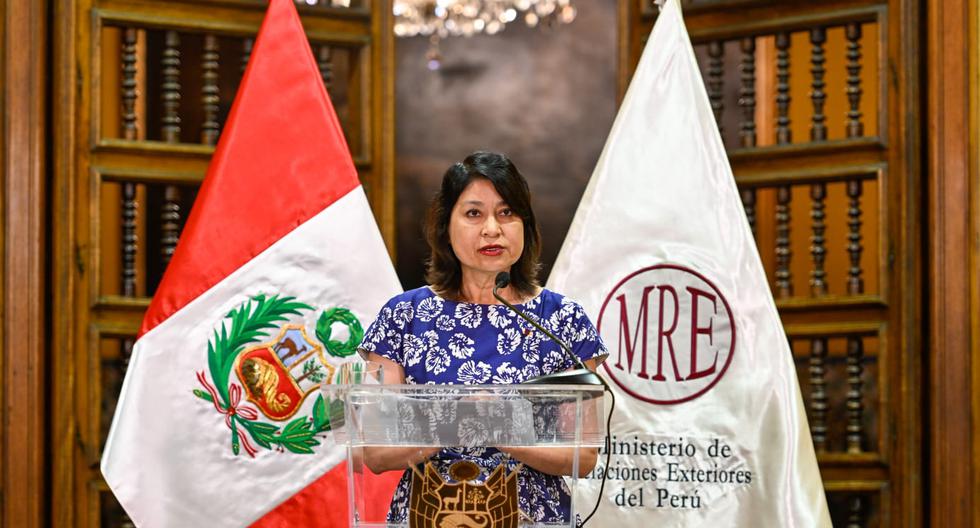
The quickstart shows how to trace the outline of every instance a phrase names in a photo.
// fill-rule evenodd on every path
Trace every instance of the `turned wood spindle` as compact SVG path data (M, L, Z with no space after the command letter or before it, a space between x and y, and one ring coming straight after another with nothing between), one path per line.
M124 513L120 513L121 519L120 517L118 526L121 528L136 528L136 526L128 516Z
M180 229L181 216L180 201L180 191L178 187L174 185L166 185L164 189L164 201L161 212L161 255L164 266L168 265L172 257L178 241Z
M253 45L254 47L254 39L250 38L243 39L242 55L240 65L241 73L244 74L251 56Z
M821 296L827 294L826 273L824 266L826 251L826 242L824 236L826 228L825 215L826 183L816 183L811 185L811 190L810 194L812 201L811 217L812 223L812 231L810 251L812 256L813 268L810 275L811 296Z
M121 363L123 374L128 367L132 354L135 343L135 339L128 338L122 340L120 349Z
M332 51L330 45L324 44L317 47L317 62L320 73L327 91L330 92L332 88L333 75L332 66Z
M864 135L863 123L861 121L860 102L862 93L860 72L861 68L861 46L860 41L862 33L862 27L860 23L854 22L847 25L846 29L847 47L847 69L848 75L846 92L849 104L849 110L847 114L847 120L846 133L848 138L860 137Z
M179 35L176 31L168 30L165 35L162 65L163 82L162 87L163 115L161 120L163 141L170 143L180 143L181 123L179 115L179 108L181 97L179 80L181 63L179 47L180 41ZM166 185L164 189L164 200L161 211L161 256L164 267L169 263L175 249L179 235L181 214L180 207L180 189L174 185Z
M823 112L826 99L824 75L826 61L824 47L826 40L826 32L824 28L815 28L810 31L810 41L812 46L811 57L811 63L812 85L811 96L813 107L813 113L810 132L811 141L825 141L827 137L826 117Z
M708 63L707 88L711 107L718 127L719 133L723 133L722 118L723 110L724 106L723 101L723 82L724 60L724 41L711 41L708 45L708 53L709 59Z
M747 218L750 225L751 231L754 239L756 235L756 190L753 188L740 189L740 195Z
M208 145L215 145L218 139L220 126L218 120L220 96L219 80L219 62L220 58L218 37L212 34L205 34L203 41L201 102L204 119L202 124L201 143Z
M846 189L849 201L848 212L848 225L849 229L847 250L850 258L850 266L848 272L848 279L847 288L849 294L856 295L864 293L863 272L861 265L861 256L863 251L861 230L862 222L861 198L863 190L861 180L854 179L847 182Z
M790 231L791 211L790 207L792 195L790 186L782 185L777 188L775 214L776 226L775 230L776 238L775 243L776 265L775 275L776 287L776 293L779 298L785 298L793 296L793 289L790 265L791 258Z
M781 32L775 35L775 46L777 51L776 66L776 75L777 79L776 90L777 115L776 124L776 138L777 144L789 144L792 140L789 115L789 106L791 101L789 80L790 76L790 61L789 56L790 38L789 33Z
M851 453L860 453L863 449L863 440L864 434L862 422L863 418L863 384L862 379L864 354L863 339L859 336L852 336L847 338L847 359L846 357L848 389L846 396L847 422L846 431L847 451Z
M137 269L136 258L138 250L137 219L138 207L136 182L122 182L121 211L122 215L121 228L122 255L121 284L122 295L129 297L136 296ZM140 138L136 111L136 103L138 95L137 70L137 49L138 33L136 28L123 28L122 33L121 63L122 67L121 87L122 109L122 134L124 139L134 141Z
M165 41L161 63L162 84L161 88L162 116L161 120L162 126L161 132L163 141L170 143L180 142L181 121L179 113L181 97L180 75L181 59L179 47L180 39L178 32L170 30L165 32Z
M855 494L848 497L848 512L846 528L866 528L865 497L860 494Z
M827 344L826 338L813 338L810 343L809 372L811 391L810 405L811 409L811 432L814 445L817 452L827 452L827 420L828 398L826 390L826 372Z
M137 140L139 133L136 109L136 103L138 96L137 69L137 47L138 33L136 28L123 28L122 33L121 64L122 71L121 82L122 116L122 137L127 140Z
M742 147L754 147L756 143L756 134L755 111L756 104L755 95L755 52L756 46L755 37L746 37L741 40L742 59L741 64L741 83L739 103L743 114L740 133L740 143Z
M133 182L123 182L122 187L122 223L122 295L129 297L137 296L137 280L138 276L136 259L139 241L137 231L138 204L137 195L137 184Z

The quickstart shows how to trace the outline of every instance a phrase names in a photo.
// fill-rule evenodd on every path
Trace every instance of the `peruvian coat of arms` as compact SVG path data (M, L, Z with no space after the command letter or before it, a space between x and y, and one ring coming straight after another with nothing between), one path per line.
M355 315L347 308L335 307L324 310L317 320L313 338L300 319L314 308L291 297L256 295L229 312L214 331L207 348L208 370L196 373L202 387L193 391L196 396L212 404L231 432L231 449L236 456L242 450L254 458L259 448L301 454L312 454L321 441L317 438L343 421L343 407L340 401L328 401L317 390L321 383L331 383L336 368L329 358L343 359L353 355L363 335L363 328ZM336 324L347 328L347 340L331 339ZM304 401L316 391L316 399L308 414L301 413Z
M409 526L433 528L517 528L520 512L518 507L517 476L524 464L520 464L512 471L507 471L505 464L499 464L482 484L475 480L482 471L474 462L464 460L453 463L448 470L451 481L446 481L429 461L421 469L412 465L412 480L409 513Z

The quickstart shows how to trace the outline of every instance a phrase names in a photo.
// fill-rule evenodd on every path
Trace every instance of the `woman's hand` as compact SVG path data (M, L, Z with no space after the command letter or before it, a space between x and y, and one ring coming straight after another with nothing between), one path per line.
M497 449L509 455L515 459L536 470L550 475L563 476L571 475L573 471L573 464L574 448L566 447L545 448L539 447L497 447ZM579 448L579 465L578 478L583 478L593 470L596 464L598 456L598 448Z
M423 462L440 451L440 447L363 447L363 462L373 473L378 474L388 471L403 470Z
M437 447L428 447L411 446L407 447L363 447L363 463L375 474L395 470L404 470L425 460L441 450ZM366 356L365 360L380 364L382 369L382 383L386 385L405 384L405 376L403 367L397 363L370 351Z
M568 447L498 447L497 449L530 467L546 474L561 476L571 475L573 471L574 448ZM598 456L598 448L579 448L579 459L578 478L583 478L593 470L596 464ZM586 406L584 410L585 427L590 427L590 424L594 424L596 419L591 406ZM584 362L588 369L595 371L600 361L599 359L591 359Z

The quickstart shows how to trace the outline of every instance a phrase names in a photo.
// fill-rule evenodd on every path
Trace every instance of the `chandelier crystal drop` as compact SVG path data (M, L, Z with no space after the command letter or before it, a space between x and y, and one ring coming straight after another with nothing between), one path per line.
M492 35L502 31L508 23L521 19L531 28L539 25L566 24L574 21L577 12L570 0L394 0L393 11L395 18L395 34L400 37L425 36L444 38L451 36L470 36L481 33Z

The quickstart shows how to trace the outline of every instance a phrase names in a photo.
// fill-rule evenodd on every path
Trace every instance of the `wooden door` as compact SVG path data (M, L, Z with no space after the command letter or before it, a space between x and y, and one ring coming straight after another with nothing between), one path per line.
M55 474L52 480L52 519L54 526L130 526L99 473L100 458L137 329L175 246L221 131L267 4L262 0L55 0L53 10L54 46L52 263L53 270L51 425ZM381 0L296 1L325 83L340 118L357 169L389 247L393 240L394 219L393 172L392 26L389 3Z
M919 3L908 0L862 0L815 2L776 0L690 0L683 2L686 21L740 191L792 349L835 527L920 526L922 522L922 340L923 330L920 196L922 191L919 122ZM658 13L652 0L621 0L620 89L624 91Z

